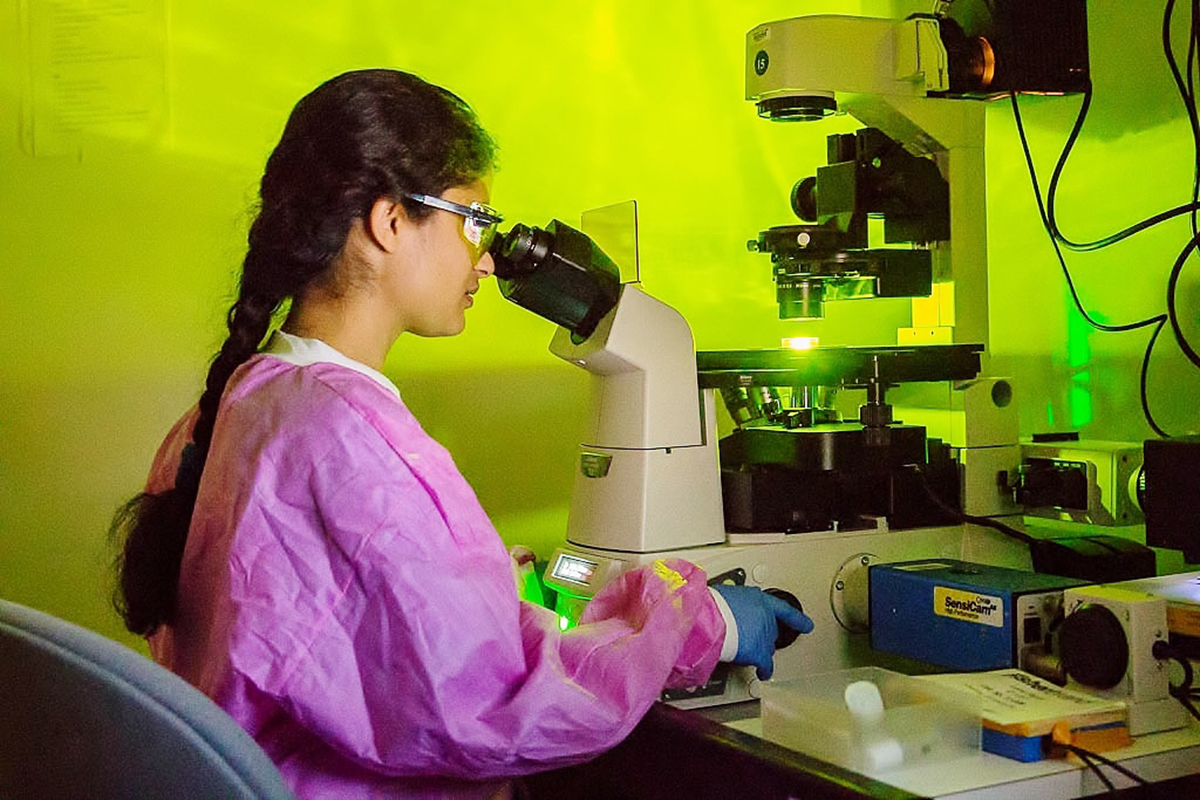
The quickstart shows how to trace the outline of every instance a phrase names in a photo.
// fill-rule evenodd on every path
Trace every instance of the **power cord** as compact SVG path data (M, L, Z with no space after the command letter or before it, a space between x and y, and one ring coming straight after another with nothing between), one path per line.
M1084 93L1081 106L1063 149L1052 173L1046 199L1048 228L1054 238L1070 250L1091 251L1104 248L1160 223L1184 214L1193 215L1193 233L1196 232L1196 214L1200 209L1200 116L1197 111L1197 101L1193 79L1197 64L1200 35L1200 2L1193 0L1191 4L1192 16L1189 27L1188 48L1186 63L1187 75L1185 79L1179 68L1171 41L1171 26L1176 0L1167 0L1164 9L1161 38L1163 51L1191 124L1196 164L1191 202L1153 215L1118 232L1090 242L1075 242L1065 237L1058 226L1055 213L1058 184L1070 154L1082 128L1091 104L1092 92L1090 82Z
M1164 10L1162 30L1162 43L1167 62L1188 115L1192 133L1195 165L1194 170L1192 200L1195 205L1200 197L1200 116L1198 116L1194 79L1200 42L1200 0L1192 0L1186 63L1186 80L1182 75L1174 55L1174 49L1171 43L1171 29L1175 0L1168 0ZM1195 208L1191 214L1191 223L1193 236L1197 234L1197 216Z

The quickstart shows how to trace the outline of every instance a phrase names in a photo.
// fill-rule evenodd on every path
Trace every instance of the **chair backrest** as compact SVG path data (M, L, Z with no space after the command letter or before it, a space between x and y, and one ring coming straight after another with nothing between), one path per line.
M0 798L125 798L176 797L199 798L292 798L273 763L245 731L210 699L177 676L127 647L83 628L23 606L0 600Z

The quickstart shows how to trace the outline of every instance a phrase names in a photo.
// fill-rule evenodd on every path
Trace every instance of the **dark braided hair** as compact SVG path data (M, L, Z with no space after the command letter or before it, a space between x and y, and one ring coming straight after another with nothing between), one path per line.
M467 104L453 94L407 73L387 69L344 73L319 86L297 104L262 174L258 215L250 227L237 298L227 314L228 337L210 365L190 443L186 446L174 486L160 493L144 493L127 502L115 515L111 535L120 543L114 603L130 632L147 636L173 621L182 555L222 395L230 376L260 348L281 305L313 285L339 291L345 278L332 268L356 219L366 218L378 198L402 200L405 192L439 195L451 187L469 184L490 172L496 147ZM433 211L426 206L404 200L409 217L421 220Z

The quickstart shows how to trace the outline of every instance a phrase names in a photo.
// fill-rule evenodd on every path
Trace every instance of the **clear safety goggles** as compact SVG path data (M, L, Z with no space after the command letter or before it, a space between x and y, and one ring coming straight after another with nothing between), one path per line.
M474 201L468 206L456 203L437 197L415 193L405 193L405 197L421 204L446 211L463 217L463 235L472 251L474 261L478 262L489 248L496 235L498 225L503 221L503 217L494 209L487 205Z

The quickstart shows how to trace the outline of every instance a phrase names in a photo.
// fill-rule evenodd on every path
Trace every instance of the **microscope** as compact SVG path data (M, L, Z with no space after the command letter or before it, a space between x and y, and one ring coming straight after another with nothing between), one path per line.
M805 414L773 403L774 415L748 425L756 381L764 386L784 380L813 386L882 384L903 380L972 379L979 371L977 345L913 353L913 349L841 348L811 351L726 351L698 354L686 319L634 283L621 284L618 267L586 234L556 219L541 229L518 224L492 244L495 274L503 296L558 324L549 349L592 375L589 421L580 444L564 544L551 555L543 580L558 593L557 607L564 629L575 623L589 599L616 574L666 557L681 557L702 566L711 581L754 585L794 597L818 625L802 643L777 652L776 675L784 678L842 664L875 663L867 639L866 575L871 563L920 555L969 556L999 560L1012 555L998 537L973 535L915 489L930 480L950 497L958 496L957 466L945 447L928 452L923 430L917 426L834 421L820 413L807 428L797 424ZM733 702L756 696L758 683L752 669L722 666L707 686L665 698L683 708ZM719 407L744 419L742 426L722 438L718 430Z
M918 559L958 560L1029 570L1027 546L962 519L1021 512L1000 476L1020 465L1016 411L1008 381L987 376L988 312L984 167L984 97L1017 89L1030 78L1012 67L1021 49L1010 35L994 44L945 16L902 20L816 15L760 25L746 36L746 96L766 120L796 122L847 112L868 127L828 138L828 164L794 186L790 206L802 222L762 230L749 244L752 251L769 255L781 318L820 318L828 302L875 297L912 297L912 324L899 329L895 343L793 349L696 352L690 329L681 314L620 277L618 268L588 236L556 219L543 229L517 225L492 244L496 278L505 297L559 324L549 349L592 375L590 419L579 453L564 545L551 555L544 581L559 593L559 612L567 628L598 589L622 571L670 556L698 563L713 582L741 583L792 594L817 625L813 633L776 654L776 678L871 664L903 668L904 663L870 649L867 588L871 565ZM708 686L665 698L685 708L757 697L757 680L749 668L720 669ZM905 382L952 386L946 408L935 411L937 431L892 408L889 392ZM1086 77L1086 18L1080 75L1077 50L1032 90L1069 91ZM865 394L856 418L845 418L832 398L849 390ZM871 247L869 219L883 219L884 247Z

